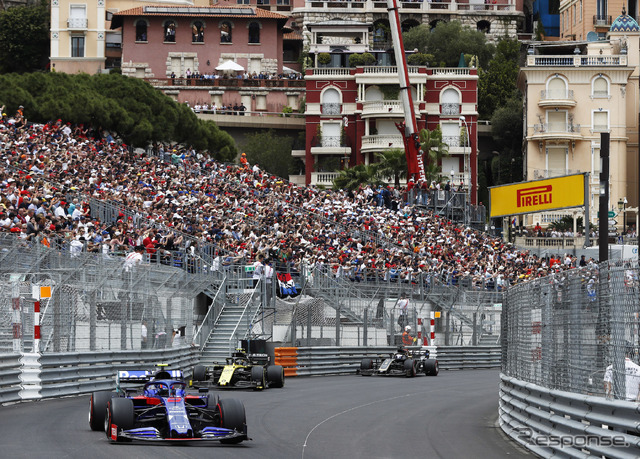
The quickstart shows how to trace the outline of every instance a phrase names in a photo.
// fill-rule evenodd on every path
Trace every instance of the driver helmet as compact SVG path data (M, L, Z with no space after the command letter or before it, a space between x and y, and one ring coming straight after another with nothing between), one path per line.
M405 327L405 331L411 331L411 327L412 326L408 325Z

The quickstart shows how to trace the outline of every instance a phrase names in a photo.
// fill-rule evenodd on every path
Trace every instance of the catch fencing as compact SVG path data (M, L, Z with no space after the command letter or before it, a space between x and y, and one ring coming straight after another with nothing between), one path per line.
M640 333L640 309L637 262L606 262L591 268L570 270L511 288L505 293L502 322L502 377L500 401L500 421L504 431L529 449L543 456L583 457L581 451L586 450L598 456L615 457L638 457L640 437L640 424L637 419L640 382L640 368L637 364ZM614 445L610 437L619 434L624 437L624 446ZM557 435L565 435L565 445L557 445ZM633 412L634 416L624 415Z
M216 272L191 273L179 267L143 262L140 266L124 269L123 258L106 256L102 254L59 252L35 242L31 243L12 237L1 237L0 242L0 352L72 352L163 348L190 343L198 320L196 296L210 288L215 290ZM37 336L35 320L39 320L40 337ZM41 309L37 315L36 301Z

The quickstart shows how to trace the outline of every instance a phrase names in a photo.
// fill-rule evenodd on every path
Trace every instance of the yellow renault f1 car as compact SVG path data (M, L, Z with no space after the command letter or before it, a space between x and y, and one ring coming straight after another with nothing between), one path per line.
M227 358L225 363L215 363L210 366L198 365L194 367L192 384L197 385L204 382L215 385L220 388L251 388L255 390L262 390L268 387L280 388L284 386L285 379L283 366L277 365L269 365L269 356L265 354L248 354L242 349L237 349L232 356Z

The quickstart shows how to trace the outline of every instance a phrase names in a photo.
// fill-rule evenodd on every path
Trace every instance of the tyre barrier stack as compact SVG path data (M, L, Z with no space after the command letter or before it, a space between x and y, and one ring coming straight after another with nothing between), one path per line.
M84 394L96 391L111 390L115 389L115 376L118 369L137 368L149 368L158 363L167 363L170 367L181 368L190 371L199 360L199 348L183 347L159 350L138 351L88 352L80 353L14 354L0 356L0 403Z
M640 406L634 402L619 400L610 400L605 398L550 389L501 374L499 405L499 422L502 429L508 436L521 445L541 457L573 457L577 458L600 457L627 459L640 457Z
M345 374L353 374L359 369L362 359L393 353L398 348L393 346L373 347L300 347L274 348L275 363L284 367L286 376L311 376ZM500 368L500 347L496 346L458 347L441 347L429 346L430 356L438 359L439 369L473 369ZM409 349L422 349L419 347L409 347Z

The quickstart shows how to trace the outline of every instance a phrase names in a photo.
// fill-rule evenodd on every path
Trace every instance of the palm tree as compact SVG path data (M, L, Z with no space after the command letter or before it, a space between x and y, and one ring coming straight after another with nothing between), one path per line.
M369 184L379 185L382 181L378 177L378 165L376 164L367 165L363 164L360 164L351 168L347 168L339 171L339 175L334 179L333 184L334 190L349 190L353 191L357 189L362 185Z
M386 177L394 177L394 184L397 189L400 185L400 178L406 178L407 174L407 164L406 155L403 149L395 148L386 150L380 153L376 153L376 157L379 161L378 163L378 171L381 176Z
M440 163L442 158L449 155L448 149L448 145L442 141L442 132L439 126L437 128L431 131L427 129L421 130L419 136L421 144L421 149L424 153L425 173L426 175L428 169L433 177L434 171L438 178L426 178L429 180L439 180L439 175L441 171Z

